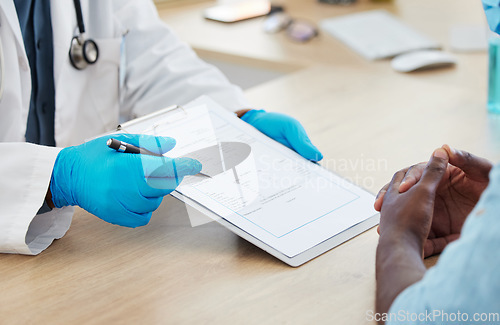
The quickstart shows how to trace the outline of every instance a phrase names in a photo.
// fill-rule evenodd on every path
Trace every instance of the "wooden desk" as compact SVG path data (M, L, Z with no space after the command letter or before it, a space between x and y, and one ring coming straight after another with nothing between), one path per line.
M215 223L191 228L185 206L174 199L168 197L147 226L135 230L112 226L78 209L68 234L37 257L8 255L0 255L0 324L48 323L56 324L364 324L367 310L373 309L375 284L374 273L375 253L378 237L373 229L297 269L291 268ZM233 26L249 38L244 42L235 41L232 47L220 43L222 57L232 57L249 63L274 65L275 60L302 70L247 91L248 98L257 106L291 114L302 121L314 141L324 153L326 165L374 192L389 180L395 170L428 158L434 148L446 143L469 150L494 160L499 160L500 118L486 114L486 54L460 55L457 68L408 75L392 72L387 62L367 63L326 35L308 45L292 44L280 36L254 35L255 41L250 36L255 20ZM446 43L445 29L452 23L460 21L481 21L481 4L466 0L404 0L385 6ZM230 28L201 20L194 10L206 3L175 9L165 17L175 25L186 19L192 26L185 23L177 27L190 43L190 36L205 30L212 37L234 37ZM325 17L375 5L362 2L360 7L341 8L317 5L313 0L286 1L289 8L304 8L300 12L307 17ZM217 54L220 48L199 37L193 44L200 50ZM339 57L328 56L323 51L330 46ZM252 41L263 42L261 48L254 47ZM301 1L312 6L299 5Z

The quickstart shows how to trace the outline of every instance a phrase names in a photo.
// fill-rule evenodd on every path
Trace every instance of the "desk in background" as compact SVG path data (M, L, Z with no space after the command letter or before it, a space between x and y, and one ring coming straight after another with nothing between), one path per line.
M367 310L373 309L375 289L375 253L378 237L374 228L297 269L291 268L215 223L192 228L184 205L168 197L146 227L129 229L112 226L78 209L68 234L37 257L0 255L0 324L39 323L146 324L364 324ZM200 10L215 3L208 1L181 6L160 6L160 15L203 56L264 68L281 69L287 75L246 91L249 99L256 106L293 115L302 121L312 138L325 155L325 165L374 192L388 181L395 171L410 164L428 159L433 149L445 143L468 150L496 161L500 160L500 118L486 114L486 90L487 58L486 53L458 55L457 68L407 74L394 73L387 61L367 62L326 34L305 45L292 43L281 34L268 35L261 32L261 18L230 26L202 20ZM315 20L365 9L385 8L423 32L436 38L448 48L448 28L455 23L484 23L480 2L464 0L403 0L381 5L362 0L354 7L339 7L319 4L314 0L287 0L286 5L290 15Z

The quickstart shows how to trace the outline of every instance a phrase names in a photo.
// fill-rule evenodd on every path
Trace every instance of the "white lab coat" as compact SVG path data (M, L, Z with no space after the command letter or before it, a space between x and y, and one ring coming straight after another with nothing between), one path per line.
M229 109L234 110L249 106L239 88L230 84L218 70L200 60L190 48L180 41L158 17L153 3L149 0L82 0L82 6L87 35L95 40L99 48L99 61L80 72L71 66L68 56L70 41L77 29L76 16L72 0L51 0L51 8L54 55L54 73L56 98L55 125L55 139L58 148L81 143L86 139L114 129L119 122L139 116L173 104L183 104L203 94L207 94ZM62 237L70 226L73 208L55 209L48 213L36 215L44 200L50 180L53 165L60 149L24 144L31 89L30 71L13 0L0 1L0 35L3 45L5 69L4 78L4 94L0 102L0 242L0 252L28 254L37 254L50 245L54 239Z

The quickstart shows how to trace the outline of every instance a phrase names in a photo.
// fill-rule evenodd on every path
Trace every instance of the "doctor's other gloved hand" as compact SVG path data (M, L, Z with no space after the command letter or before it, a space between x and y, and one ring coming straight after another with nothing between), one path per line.
M264 134L295 151L305 158L315 162L320 161L323 157L322 153L311 142L303 126L295 119L289 116L279 113L267 112L263 110L249 110L236 112L241 119L254 127Z
M129 227L136 227L146 225L149 221L153 211L157 209L161 203L164 196L170 194L180 183L185 175L194 175L200 172L202 167L199 161L189 158L171 158L118 152L109 148L106 143L111 136L104 136L78 146L66 148L60 151L55 163L50 184L53 205L58 208L73 205L77 205L105 221L114 224ZM156 153L163 154L175 147L175 140L170 138L141 135L120 134L112 137L116 139L137 146L142 147Z

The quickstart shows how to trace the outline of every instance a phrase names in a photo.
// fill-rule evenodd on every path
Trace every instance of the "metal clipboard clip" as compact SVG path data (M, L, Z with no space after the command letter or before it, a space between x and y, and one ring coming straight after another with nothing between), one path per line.
M138 126L143 126L140 133L147 133L153 131L160 125L164 125L179 121L180 120L188 118L189 114L183 106L177 105L173 105L152 113L118 125L116 130L127 133L129 129Z

